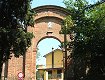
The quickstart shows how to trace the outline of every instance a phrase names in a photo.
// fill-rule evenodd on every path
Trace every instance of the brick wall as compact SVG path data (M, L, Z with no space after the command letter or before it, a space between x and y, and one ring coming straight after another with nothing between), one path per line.
M25 71L25 80L37 80L35 79L36 77L36 68L35 70L36 66L36 49L39 42L45 38L50 38L48 37L54 38L60 41L60 42L64 41L64 38L62 34L59 34L59 32L61 28L61 23L62 21L68 13L64 8L56 6L40 6L42 7L38 7L34 9L37 13L37 15L33 18L35 19L35 23L34 27L28 27L28 29L26 29L30 32L34 32L32 33L36 36L32 39L32 44L30 48L27 51L26 56ZM9 60L8 71L8 80L17 80L18 77L17 76L18 73L21 72L22 72L23 64L23 57L21 56L18 58L13 57L11 58L13 59ZM50 28L48 27L48 23L51 22L51 26L53 27ZM69 37L68 38L69 40Z

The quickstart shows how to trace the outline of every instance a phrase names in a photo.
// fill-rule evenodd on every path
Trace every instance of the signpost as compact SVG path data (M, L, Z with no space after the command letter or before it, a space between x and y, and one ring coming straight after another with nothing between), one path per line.
M25 75L21 72L19 72L18 75L18 80L23 80L24 76Z

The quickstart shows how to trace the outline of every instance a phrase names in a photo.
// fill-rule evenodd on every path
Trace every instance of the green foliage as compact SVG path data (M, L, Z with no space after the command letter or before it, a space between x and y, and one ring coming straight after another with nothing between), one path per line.
M73 26L73 22L70 15L68 16L63 20L65 21L62 21L62 24L60 33L63 34L69 34L70 32L71 27Z
M25 54L26 51L29 46L30 48L32 38L34 37L32 33L27 32L27 28L28 26L32 26L34 25L34 21L33 17L35 13L31 10L30 3L33 0L0 0L0 73L1 75L2 68L2 63L11 58L11 55L9 54L13 53L16 57L20 57L18 56ZM0 77L1 79L1 76Z
M12 52L14 52L15 56L23 55L26 51L27 49L31 44L31 39L33 38L33 34L26 31L27 27L27 26L31 25L32 26L34 22L33 17L34 13L35 12L31 10L30 3L31 0L21 0L23 1L19 0L17 1L15 0L1 0L0 3L0 40L1 46L0 44L0 49L3 49L4 51L5 52L8 48L9 55L12 49ZM10 55L6 56L9 57L9 56ZM0 53L3 54L5 53Z
M17 1L15 0L0 0L0 27L5 28L9 28L16 29L16 28L24 26L21 24L29 25L34 22L32 16L34 13L31 9L30 5L30 1L32 0L21 0L23 1L19 0Z
M39 51L39 48L37 46L37 51L36 55L37 53L36 58L38 62L39 58L41 55Z
M18 29L18 30L12 33L15 33L11 36L15 36L12 38L13 42L12 40L13 44L12 42L13 46L13 53L15 53L15 56L18 57L20 55L22 55L26 52L27 48L31 46L31 39L33 38L33 34L28 32L26 34L22 29Z
M15 55L15 56L19 57L17 56L22 55L26 52L26 50L31 44L31 39L33 38L33 34L28 32L23 31L22 28L18 28L20 29L13 30L7 29L9 30L3 29L1 29L0 32L1 33L0 37L0 39L1 37L0 42L2 46L0 46L0 49L3 48L5 49L3 50L9 52L9 54L13 52ZM9 58L9 55L6 57Z
M67 8L68 9L70 10L71 18L73 22L73 25L71 29L68 30L71 31L75 34L75 36L73 44L73 50L72 54L73 64L71 65L73 70L74 78L74 80L104 80L105 78L104 73L105 75L105 50L105 31L105 3L103 3L99 4L99 2L92 5L90 5L84 0L64 0L64 2ZM71 68L70 71L72 71ZM87 70L88 68L88 72Z

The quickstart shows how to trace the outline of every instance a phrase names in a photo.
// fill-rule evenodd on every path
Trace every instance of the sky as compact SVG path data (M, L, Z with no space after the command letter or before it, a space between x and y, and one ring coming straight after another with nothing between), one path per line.
M63 0L33 0L32 3L32 8L33 8L44 5L56 5L64 7L66 5L63 4Z
M58 6L65 7L64 2L63 4L63 0L33 0L31 6L33 8L44 5L57 5ZM98 0L86 0L90 2L88 3L93 3L97 1L100 1Z
M38 59L37 60L37 65L40 64L41 64L45 65L46 61L45 57L43 57L44 55L52 51L52 48L54 48L54 50L58 48L59 49L60 49L59 44L60 46L60 42L57 40L53 38L45 38L47 39L43 39L43 40L39 42L38 47L39 51L38 49L38 52L40 55Z
M38 47L39 50L37 51L41 54L40 55L39 59L37 59L37 63L35 64L40 65L38 64L43 65L41 64L45 65L46 61L44 57L43 56L48 53L52 51L52 47L55 49L59 48L60 42L55 39L51 38L46 38L48 39L45 39L39 42ZM31 8L34 8L39 6L48 5L55 5L63 7L65 7L64 3L63 5L63 0L33 0L31 6ZM99 0L87 0L90 2L88 3L93 3Z

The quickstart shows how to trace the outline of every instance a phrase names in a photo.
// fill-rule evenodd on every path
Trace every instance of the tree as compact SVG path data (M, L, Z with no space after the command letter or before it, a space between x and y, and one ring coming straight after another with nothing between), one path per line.
M64 0L64 2L67 8L70 12L71 18L74 24L72 28L69 28L69 31L74 33L75 35L74 41L72 42L73 48L72 56L73 62L74 63L70 66L73 66L73 70L74 80L104 80L105 78L104 73L105 75L105 50L104 52L105 46L104 48L105 42L105 9L105 3L101 2L94 3L92 6L90 3L90 5L84 0ZM70 27L69 25L68 27Z
M0 78L1 80L1 75L3 62L4 62L9 59L11 58L11 53L13 53L15 57L20 57L18 56L23 55L25 54L28 47L30 47L31 43L31 39L34 37L32 33L27 32L27 26L32 26L34 23L33 17L34 13L35 12L31 10L30 4L31 0L0 0Z
M37 53L36 58L38 62L39 58L41 55L39 51L39 46L37 46L37 51L36 55Z

